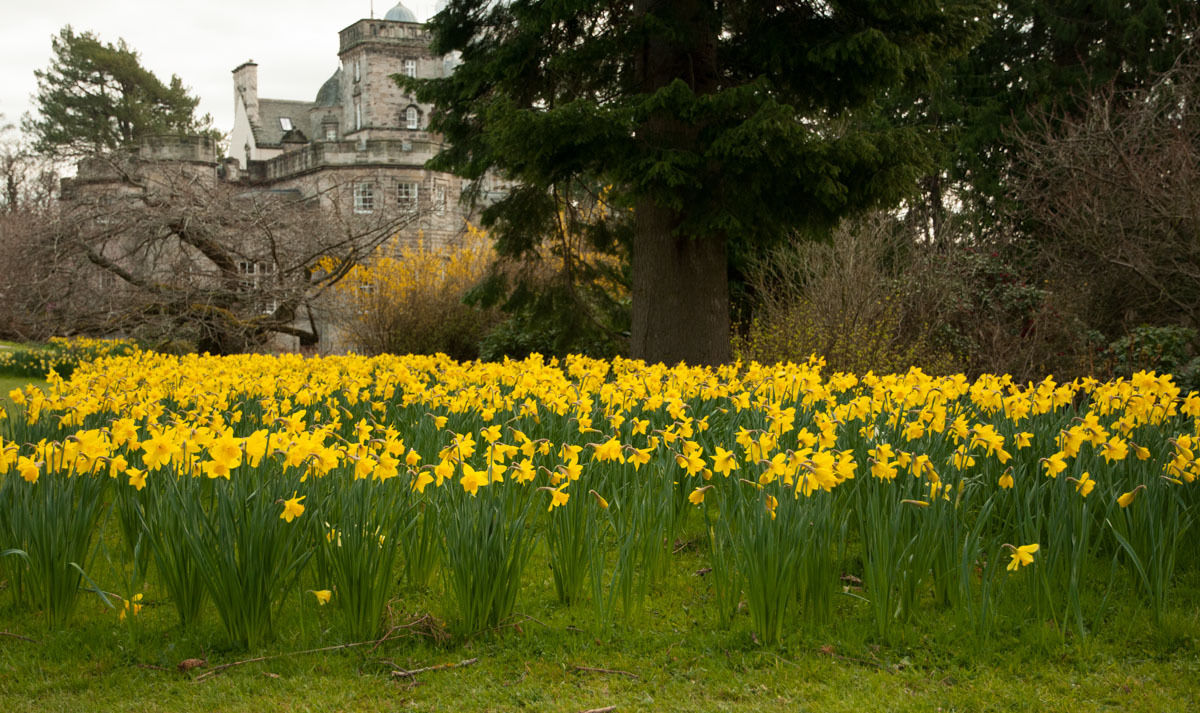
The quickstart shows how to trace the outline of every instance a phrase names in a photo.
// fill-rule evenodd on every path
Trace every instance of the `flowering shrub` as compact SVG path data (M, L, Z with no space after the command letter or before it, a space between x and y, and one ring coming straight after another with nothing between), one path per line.
M389 243L382 245L365 265L357 266L334 288L338 323L351 347L367 354L394 353L443 353L459 359L476 358L479 343L500 317L494 310L480 310L463 303L464 294L483 280L495 257L486 235L471 226L460 242L440 246L428 245L423 242L399 246Z

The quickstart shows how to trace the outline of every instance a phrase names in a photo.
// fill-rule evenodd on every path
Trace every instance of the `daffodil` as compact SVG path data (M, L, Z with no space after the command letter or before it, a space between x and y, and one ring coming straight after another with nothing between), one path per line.
M426 471L421 471L416 476L411 486L412 490L419 493L424 493L425 487L434 481L434 477Z
M1045 474L1050 477L1055 477L1068 467L1065 459L1068 455L1063 451L1059 451L1046 458L1042 458L1042 463L1045 470Z
M135 468L128 468L125 473L128 477L128 483L138 491L142 490L146 485L146 471Z
M609 502L593 489L588 492L593 495L598 505L603 509L609 509Z
M623 463L625 459L622 454L622 444L614 437L600 444L594 443L588 444L594 448L593 455L593 459L600 462L613 461Z
M142 608L143 593L138 593L125 600L122 608L119 613L119 620L124 621L127 617L132 617L138 615Z
M712 457L714 471L723 475L728 476L732 470L738 469L738 465L735 454L719 446L717 446Z
M1007 571L1017 571L1021 566L1030 565L1033 561L1033 554L1039 550L1039 544L1035 543L1016 547L1009 545L1005 545L1012 550L1010 562L1007 566Z
M20 456L17 461L17 470L20 476L26 481L31 484L36 484L41 474L40 463L26 456Z
M464 491L474 496L480 486L486 486L489 482L489 478L486 469L478 471L468 464L462 463L462 470L463 474L460 481Z
M555 508L566 504L569 499L569 493L564 491L569 486L569 481L564 483L556 488L543 487L538 489L549 491L551 495L551 501L547 510L551 511Z
M306 507L300 503L307 496L301 496L297 497L297 493L295 490L292 497L283 501L284 509L279 517L289 523L304 513Z
M1014 486L1014 479L1012 473L1012 468L1009 468L1001 475L998 481L999 487L1003 489L1012 489Z
M1131 491L1126 492L1119 496L1117 500L1118 504L1121 508L1127 508L1134 500L1139 492L1147 487L1143 484L1138 486Z

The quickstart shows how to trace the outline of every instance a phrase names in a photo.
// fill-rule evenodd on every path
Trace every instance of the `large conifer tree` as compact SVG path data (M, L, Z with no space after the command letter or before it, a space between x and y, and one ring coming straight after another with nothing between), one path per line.
M613 220L632 220L632 355L654 361L718 364L729 359L728 252L735 242L766 243L796 227L825 227L852 210L895 201L909 190L927 159L919 131L878 120L874 104L893 89L926 81L944 57L962 49L973 30L978 4L969 1L881 0L627 0L453 0L431 21L435 52L461 52L461 64L448 79L415 81L420 99L436 103L431 129L444 133L448 146L433 165L478 180L493 171L518 185L484 213L503 253L520 254L547 232L559 210L550 187L563 184L608 185Z
M199 99L189 93L177 76L172 76L169 84L165 84L141 65L139 55L120 39L116 45L102 42L90 32L77 33L67 25L52 40L53 59L48 69L35 71L39 89L35 97L37 115L26 118L24 129L33 138L35 151L48 155L74 157L129 146L144 135L212 133L210 118L194 116Z

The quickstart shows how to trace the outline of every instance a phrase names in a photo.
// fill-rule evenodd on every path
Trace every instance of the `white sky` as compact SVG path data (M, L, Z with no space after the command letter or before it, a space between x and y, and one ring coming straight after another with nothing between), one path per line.
M0 0L0 110L4 123L18 123L24 113L32 110L31 96L37 91L33 70L47 68L51 59L51 37L69 23L77 32L92 31L103 42L116 44L119 37L140 54L142 63L165 83L175 73L200 101L198 114L211 113L215 128L226 133L232 128L233 110L232 69L251 58L259 65L259 95L268 98L312 101L321 85L337 68L338 31L371 14L372 0L156 0ZM436 0L402 0L421 22L435 13ZM382 17L397 0L373 0L375 17Z

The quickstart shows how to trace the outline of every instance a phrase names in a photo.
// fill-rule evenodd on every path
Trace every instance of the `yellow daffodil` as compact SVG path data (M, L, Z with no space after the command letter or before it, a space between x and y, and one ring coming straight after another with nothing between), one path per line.
M689 494L688 498L690 503L697 506L701 505L704 501L706 492L714 486L710 485L707 485L702 487L698 487Z
M735 454L718 446L715 448L714 455L711 457L713 462L713 470L717 473L728 476L732 470L738 469L738 465Z
M1005 545L1012 550L1010 562L1007 566L1007 571L1017 571L1021 566L1030 565L1033 561L1033 554L1039 550L1039 544L1035 543L1016 547L1009 545Z
M300 503L306 496L298 496L295 490L292 497L283 501L284 509L279 517L289 523L304 513L306 507Z
M1119 496L1117 500L1118 504L1121 508L1127 508L1134 500L1139 492L1147 487L1144 485L1139 485L1131 491L1126 492Z

